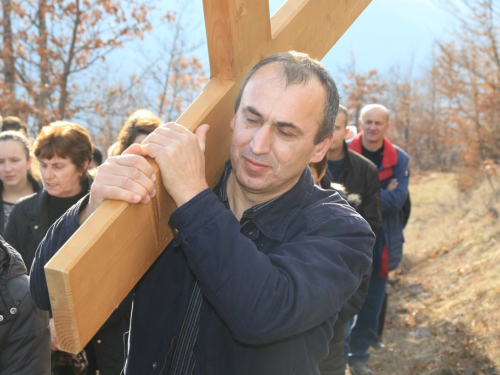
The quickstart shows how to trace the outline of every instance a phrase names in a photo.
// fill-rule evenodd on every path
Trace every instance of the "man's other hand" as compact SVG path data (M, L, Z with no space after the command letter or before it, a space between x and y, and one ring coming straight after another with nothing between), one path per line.
M109 199L120 200L132 203L148 203L156 193L154 182L156 179L153 169L143 156L143 150L140 144L133 144L120 155L108 158L105 163L100 166L90 191L90 197L89 202L85 209L80 212L79 218L79 222L82 223L101 205L103 201Z
M207 188L208 186L205 175L205 156L204 156L206 137L209 127L205 124L198 127L194 133L193 133L181 125L174 123L168 123L159 127L144 140L141 145L144 154L154 159L158 164L161 171L163 185L178 207L182 205Z

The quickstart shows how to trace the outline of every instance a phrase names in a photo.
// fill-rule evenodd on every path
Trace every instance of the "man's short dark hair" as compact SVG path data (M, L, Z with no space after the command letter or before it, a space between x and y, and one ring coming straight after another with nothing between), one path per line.
M9 117L4 117L1 126L1 132L11 130L18 131L22 133L27 136L28 134L28 127L27 125L24 121L17 117L13 116L7 116Z
M307 84L311 77L316 77L325 89L326 96L323 122L320 125L319 130L314 139L314 143L317 144L325 139L333 133L339 104L339 95L334 80L322 64L305 53L301 53L294 51L289 51L268 56L255 65L245 78L240 87L235 103L235 113L238 110L245 87L252 76L263 66L275 63L279 65L286 81L285 86L296 84Z

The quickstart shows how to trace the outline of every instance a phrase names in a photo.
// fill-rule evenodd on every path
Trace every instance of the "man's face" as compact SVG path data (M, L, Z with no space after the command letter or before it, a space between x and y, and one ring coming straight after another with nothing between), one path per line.
M317 79L311 79L307 84L290 85L286 87L278 68L274 63L260 68L248 82L244 90L239 107L230 124L233 131L230 153L234 176L238 185L244 190L253 194L260 194L271 197L280 195L292 188L298 180L308 163L320 161L325 154L331 141L331 137L315 145L314 140L323 118L326 91Z
M332 143L330 144L329 151L335 151L343 147L344 140L348 132L346 129L347 123L347 118L343 112L339 111L335 121L336 126L334 131Z
M372 108L364 113L360 122L360 126L363 133L363 139L370 143L378 143L382 141L389 127L389 123L387 113L383 109L379 108Z

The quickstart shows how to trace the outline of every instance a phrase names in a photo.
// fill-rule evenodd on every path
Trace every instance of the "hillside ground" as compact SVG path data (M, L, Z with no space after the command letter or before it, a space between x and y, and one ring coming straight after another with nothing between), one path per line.
M426 375L485 374L491 375L500 374L500 223L499 219L500 203L495 200L494 188L500 191L499 177L488 182L484 175L476 187L466 192L457 190L457 175L445 173L413 174L410 188L412 203L412 211L409 223L405 230L404 259L399 269L391 275L388 289L389 295L389 305L383 340L386 348L371 351L369 366L376 375L399 375L422 374Z

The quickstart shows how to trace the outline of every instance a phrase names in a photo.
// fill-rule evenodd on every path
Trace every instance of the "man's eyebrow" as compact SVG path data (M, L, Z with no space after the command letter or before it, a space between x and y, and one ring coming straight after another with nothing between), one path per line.
M289 128L295 131L298 135L302 135L303 133L302 128L301 130L298 126L291 122L283 121L278 121L273 124L280 127ZM242 110L249 112L254 115L260 118L261 120L264 116L257 110L254 107L250 106L245 106Z
M244 109L244 111L250 112L252 114L256 116L257 116L262 119L263 117L261 113L253 107L249 106L245 106Z
M280 127L289 128L299 134L297 135L301 135L303 134L302 129L293 123L292 122L282 121L278 121L274 123Z

